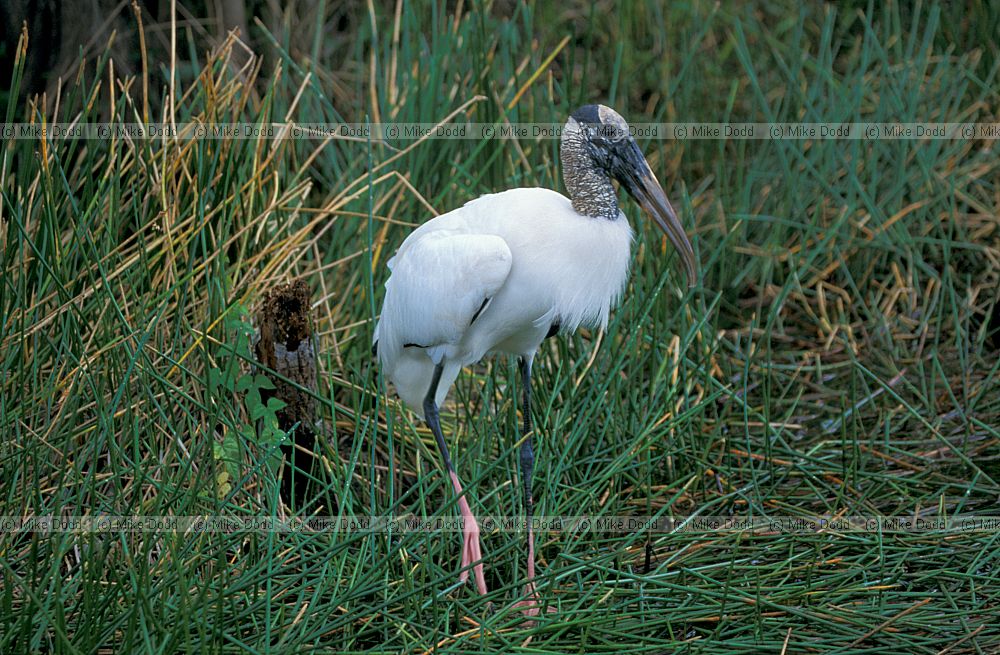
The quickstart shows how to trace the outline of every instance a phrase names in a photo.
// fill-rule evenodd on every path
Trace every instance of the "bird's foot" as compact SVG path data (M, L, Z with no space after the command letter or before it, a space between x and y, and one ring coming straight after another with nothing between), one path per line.
M523 615L530 618L522 624L529 627L534 624L534 618L542 613L542 605L541 598L536 588L535 583L532 581L525 584L523 594L526 599L516 602L513 606L521 611ZM556 609L550 606L546 608L546 613L554 613Z
M465 523L463 530L464 541L462 551L460 582L467 582L471 570L478 593L482 595L488 595L485 579L482 552L480 542L480 530L478 524L468 507L464 497L459 500L460 507Z

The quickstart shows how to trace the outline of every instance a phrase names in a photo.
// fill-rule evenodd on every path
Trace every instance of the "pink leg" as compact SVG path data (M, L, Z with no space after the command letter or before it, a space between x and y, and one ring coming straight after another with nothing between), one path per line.
M430 386L424 400L424 410L425 418L435 437L442 460L451 480L455 492L458 496L459 507L464 521L463 530L464 542L462 552L460 581L464 582L468 579L469 567L472 567L478 592L484 595L488 593L485 580L479 536L480 530L463 492L462 486L455 472L440 425L438 409L435 400L435 395L443 370L442 364L438 364L435 368Z
M533 531L529 522L528 531L528 545L527 576L528 580L524 587L523 594L526 598L514 604L514 607L521 608L523 614L530 617L537 616L540 612L541 600L534 583L535 571L535 561ZM555 612L555 607L548 607L547 612Z
M462 551L460 581L465 582L468 578L470 564L474 575L476 587L479 593L485 596L488 592L485 581L480 542L480 529L476 520L463 493L462 485L454 471L448 471L456 494L460 497L458 501L464 524L463 529L464 541Z

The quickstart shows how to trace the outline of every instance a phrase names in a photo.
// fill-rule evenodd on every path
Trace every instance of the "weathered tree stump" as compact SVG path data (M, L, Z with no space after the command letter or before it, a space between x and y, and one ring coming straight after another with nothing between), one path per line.
M315 392L317 383L317 371L310 305L310 288L304 280L298 280L272 288L265 295L256 315L260 338L256 346L256 355L261 364L305 389ZM286 432L291 431L291 443L282 443L281 448L284 458L281 483L281 495L286 504L294 508L301 505L306 498L308 480L314 470L320 470L319 466L313 466L316 459L316 409L313 395L275 376L268 376L276 388L272 390L262 390L262 399L265 403L273 396L281 400L287 405L277 412L279 427Z

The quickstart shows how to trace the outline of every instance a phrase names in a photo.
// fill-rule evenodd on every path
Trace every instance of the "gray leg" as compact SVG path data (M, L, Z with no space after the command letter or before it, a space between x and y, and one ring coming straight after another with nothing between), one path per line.
M537 616L540 612L540 600L534 584L535 570L534 538L532 525L533 513L532 477L534 461L532 425L530 410L531 388L530 382L532 358L520 357L519 364L522 380L523 425L522 430L523 440L520 449L520 465L524 496L524 506L527 531L527 581L524 591L526 599L518 602L515 606L522 608L523 613L529 616Z
M423 403L425 419L434 434L443 462L458 498L459 507L464 521L463 530L463 544L460 579L464 583L468 578L470 565L474 574L477 590L484 595L488 593L485 581L480 542L480 529L472 513L453 465L440 425L438 408L435 401L435 397L442 373L443 366L439 363L435 368L429 389Z
M524 439L520 448L520 465L524 497L524 506L528 532L528 549L529 553L528 572L529 582L534 576L533 537L532 523L533 513L532 480L534 460L532 426L530 409L531 389L530 379L531 373L531 360L521 357L518 362L522 380L523 427L522 432Z

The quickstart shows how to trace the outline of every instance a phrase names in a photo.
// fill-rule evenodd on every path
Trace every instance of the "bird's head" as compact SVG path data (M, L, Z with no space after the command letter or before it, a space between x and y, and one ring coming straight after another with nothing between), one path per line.
M561 154L565 182L577 208L584 207L588 214L601 215L611 211L617 217L618 208L612 189L610 200L608 194L611 179L617 180L654 220L676 249L682 260L689 285L694 286L697 278L694 253L680 221L629 130L628 124L617 112L603 105L585 105L573 112L567 122L562 137Z

